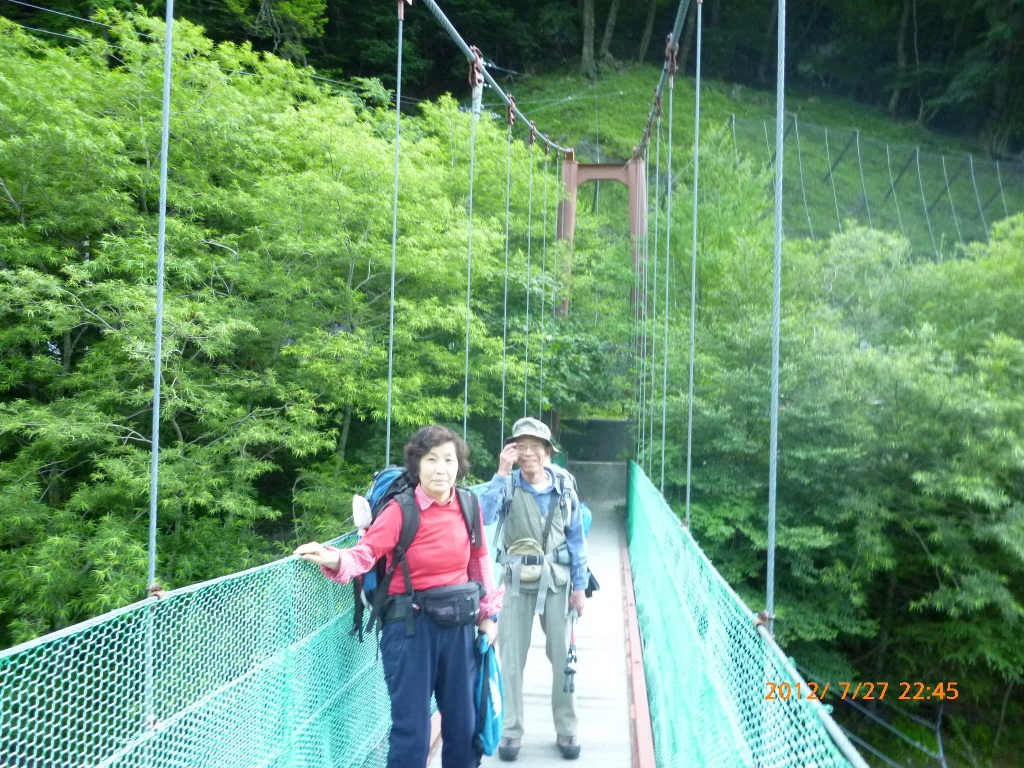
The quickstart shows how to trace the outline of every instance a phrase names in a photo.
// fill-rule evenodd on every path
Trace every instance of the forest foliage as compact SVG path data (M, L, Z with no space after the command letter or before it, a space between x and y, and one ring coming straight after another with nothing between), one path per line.
M917 0L789 0L787 5L787 77L790 88L855 100L886 111L890 116L974 139L995 158L1024 151L1024 0L978 0L963 3ZM684 72L693 73L696 51L695 21L698 4L703 8L703 77L763 89L775 82L777 3L752 0L539 0L447 0L438 4L469 44L476 45L495 67L491 73L515 90L520 76L573 65L592 79L627 62L662 63L665 39L681 6L688 8L679 60ZM244 42L344 79L378 77L393 88L396 56L395 5L354 0L178 0L175 15L202 25L214 40ZM465 61L423 3L406 8L403 78L411 96L433 98L466 82ZM119 0L57 0L28 4L12 0L0 12L22 24L62 33L77 24L73 19L38 9L47 7L64 14L88 16L96 9L131 7ZM162 15L164 3L148 0L141 4L151 14Z
M1024 216L993 223L990 239L938 261L917 259L897 235L855 227L820 242L786 241L784 255L776 625L780 642L810 671L833 679L960 681L962 699L946 711L945 735L964 763L982 765L1011 749L1022 713L1024 578L1024 322L1017 307L1024 284ZM325 84L294 64L241 43L215 43L189 22L177 23L174 51L163 351L158 578L172 588L277 558L297 541L336 535L345 525L338 506L385 458L395 119L384 90L370 81ZM16 643L142 598L146 575L163 23L110 12L97 16L109 29L72 31L76 43L57 48L0 21L0 443L0 646ZM553 158L510 138L500 121L481 120L475 130L471 265L469 243L471 118L444 97L402 118L393 377L394 446L414 427L435 419L460 427L464 417L478 467L491 462L503 413L557 407L564 415L626 411L633 397L630 243L610 221L613 195L580 216L572 252L553 238L558 184ZM768 446L772 238L768 179L763 168L737 157L724 130L709 129L702 140L692 485L694 534L726 578L753 608L763 603ZM653 185L659 207L673 184L666 494L679 510L685 493L692 169L689 145L681 142ZM657 468L661 445L638 460ZM569 299L569 316L556 318L553 306ZM468 326L471 376L463 376Z
M158 576L164 587L180 586L278 558L298 540L331 537L344 530L337 500L363 488L371 470L385 461L395 114L323 89L292 63L231 44L216 45L185 21L175 35L162 348ZM5 22L0 61L0 508L0 644L10 645L136 600L145 594L151 433L162 64L161 21L110 14L104 41L80 34L80 44L63 49L41 43ZM498 441L504 377L508 411L546 408L552 396L570 414L588 399L579 379L592 371L628 370L621 357L630 333L628 305L603 314L601 333L585 323L618 282L589 267L599 242L583 217L575 258L579 314L553 325L565 252L554 240L556 189L549 159L485 121L476 130L471 306L467 306L470 117L448 98L403 121L395 288L392 461L410 430L430 421L469 422L469 439L482 462ZM528 382L523 357L529 320L533 379ZM508 323L504 311L507 220L509 228ZM606 378L605 389L621 399L623 375ZM544 366L547 345L558 350L559 364ZM472 376L464 376L468 333ZM524 311L529 288L533 316Z

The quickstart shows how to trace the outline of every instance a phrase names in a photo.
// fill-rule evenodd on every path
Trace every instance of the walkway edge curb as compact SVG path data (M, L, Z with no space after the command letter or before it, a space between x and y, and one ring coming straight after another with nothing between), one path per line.
M626 637L627 684L630 698L629 705L633 760L631 768L657 768L643 660L643 650L636 610L636 603L629 557L628 546L623 536L620 552Z

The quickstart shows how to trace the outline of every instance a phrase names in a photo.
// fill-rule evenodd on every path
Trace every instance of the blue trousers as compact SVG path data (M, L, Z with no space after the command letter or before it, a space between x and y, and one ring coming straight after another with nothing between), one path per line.
M425 768L430 745L431 693L435 697L441 717L442 768L475 768L480 762L472 744L476 721L476 711L473 699L478 664L474 644L474 628L470 626L442 627L428 616L420 615L414 619L414 634L409 637L405 620L383 625L380 643L383 670L390 698L392 726L390 732L387 768Z

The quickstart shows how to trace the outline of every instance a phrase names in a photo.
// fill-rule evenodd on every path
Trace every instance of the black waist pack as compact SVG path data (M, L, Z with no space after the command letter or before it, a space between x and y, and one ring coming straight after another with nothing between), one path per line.
M463 584L435 588L414 594L414 605L441 626L461 626L475 624L479 615L479 607L483 589L479 582L470 581Z

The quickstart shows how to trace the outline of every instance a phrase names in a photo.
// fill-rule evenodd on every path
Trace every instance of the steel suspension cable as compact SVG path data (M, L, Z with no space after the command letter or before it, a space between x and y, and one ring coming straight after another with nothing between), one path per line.
M651 400L653 388L647 388L647 371L651 366L651 348L649 337L650 323L649 310L650 282L651 276L649 264L645 262L642 266L641 277L641 291L638 302L638 309L640 321L641 396L641 420L643 435L642 446L644 451L648 452L648 464L650 464L649 451L653 449L653 426L651 442L646 439L646 429L647 415L651 407Z
M640 142L633 153L634 157L641 157L646 155L650 138L652 125L656 116L660 114L661 98L667 84L669 84L674 73L669 71L670 64L667 56L655 91L652 104ZM680 0L672 29L667 38L670 44L674 44L677 52L679 38L691 0ZM675 67L674 58L671 66Z
M656 120L656 159L655 228L653 270L654 274L653 308L654 320L652 324L652 331L657 326L657 289L659 242L659 235L660 203L659 199L660 187L660 153L663 125L661 111L659 103ZM652 406L650 417L650 443L653 447L654 441L655 418ZM651 381L650 386L653 394L656 385L655 376L656 367L652 359L651 372ZM653 449L652 454L648 459L647 466L647 472L650 477L653 470ZM657 345L652 342L652 358Z
M678 50L678 37L673 37L670 42L671 53L666 68L669 72L669 114L667 144L667 171L668 181L666 207L666 226L665 257L663 278L664 286L663 325L662 388L661 451L661 459L659 491L664 495L665 475L665 448L667 421L667 396L669 316L669 291L671 270L670 249L672 222L672 192L674 184L672 169L673 162L672 147L674 120L674 76L677 68L676 57Z
M397 2L398 16L395 109L395 128L393 178L391 255L388 346L388 365L386 411L385 466L391 463L392 404L393 396L395 304L396 281L398 212L401 97L404 24L404 1Z
M474 47L477 57L472 64L470 70L470 83L472 90L472 108L470 134L470 143L467 239L468 244L467 259L465 339L464 381L463 440L467 438L468 430L469 372L471 318L473 234L473 212L474 194L476 129L480 113L483 86L482 69L482 57Z
M634 398L637 427L635 434L635 444L639 461L642 465L644 461L644 449L646 433L646 414L643 393L646 380L646 362L641 341L642 337L641 298L644 294L643 285L644 278L643 274L646 270L646 262L634 264L633 338L634 360L639 362L639 367L635 375L635 387Z
M640 355L640 287L642 264L633 264L633 337L630 342L633 346L633 359L635 359L633 397L633 406L636 417L636 425L633 436L633 442L639 462L643 464L643 434L647 427L643 411L643 401L640 394L644 379L643 359Z
M159 589L156 583L156 559L158 507L162 361L162 340L166 238L169 132L171 100L173 45L173 0L167 0L165 12L164 62L163 71L160 161L154 343L153 399L152 404L148 548L147 592L154 597ZM154 629L151 612L147 612L145 639L145 664L143 729L147 730L155 723L154 704Z
M533 212L533 189L534 151L535 141L531 126L529 161L528 204L527 249L527 257L525 309L524 374L523 416L527 417L528 401L530 315L530 302L532 271L532 234Z
M700 108L702 41L702 17L703 1L698 0L696 33L697 43L695 69L695 115L693 165L692 248L691 272L689 370L688 374L688 405L686 473L685 520L686 527L690 529L691 505L692 449L696 319L697 265L698 239L699 159L700 141Z
M502 382L501 396L500 444L504 446L504 432L506 412L507 365L508 343L508 294L509 272L510 226L511 174L511 163L513 139L512 132L514 117L510 109L507 115L507 145L508 143L506 175L505 216L505 244L504 267L503 308Z
M549 164L549 156L546 151L544 163L543 223L542 238L541 294L540 299L540 334L538 374L538 420L543 418L543 388L546 316L546 256L548 217Z
M769 633L773 634L777 481L779 400L779 374L780 346L782 245L783 230L782 209L784 154L785 58L785 39L786 5L785 0L778 0L778 19L776 115L776 155L774 189L774 220L775 232L773 278L770 427L767 554L766 579L767 586L766 605L766 626Z
M514 99L510 98L484 67L481 72L488 87L498 94L504 104L511 109L516 117L522 120L524 124L531 125L536 137L551 149L566 153L569 149L561 146L542 133L537 131L535 125L516 107ZM463 52L468 61L473 61L476 57L471 46L467 44L434 0L423 0L423 3L450 37Z

